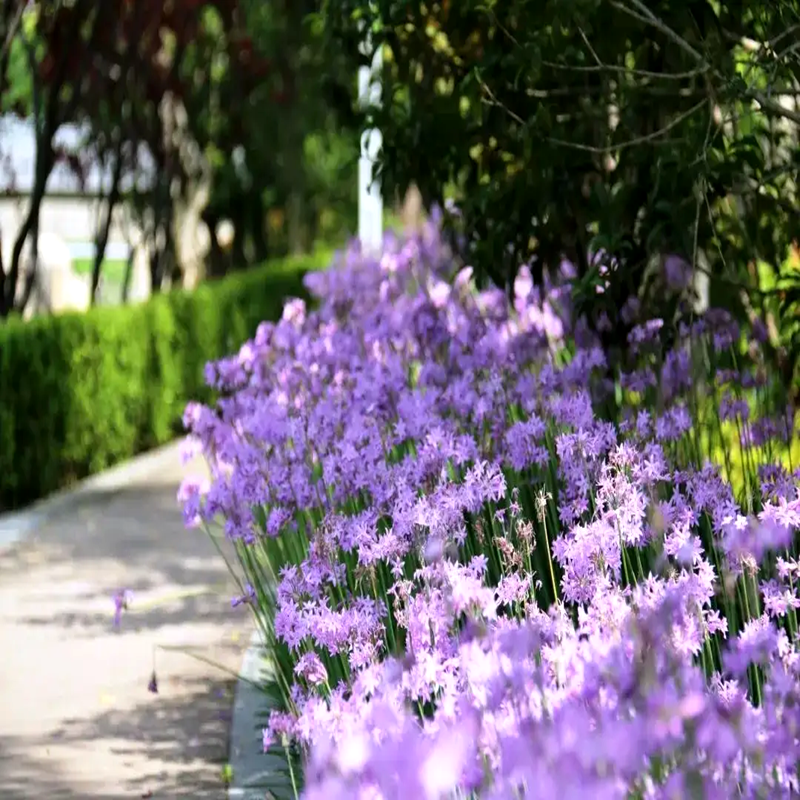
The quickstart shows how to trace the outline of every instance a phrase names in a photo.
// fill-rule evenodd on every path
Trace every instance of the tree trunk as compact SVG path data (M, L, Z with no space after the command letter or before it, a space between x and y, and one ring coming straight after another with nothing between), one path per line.
M149 261L151 285L151 293L154 295L160 293L161 289L162 269L162 255L161 248L158 241L158 230L151 236L152 240L150 246Z
M256 190L251 192L250 202L250 206L252 230L252 236L255 254L255 258L259 263L264 262L269 258L269 250L265 227L265 214L262 197L260 191Z
M302 225L302 199L300 193L296 190L291 192L288 201L287 216L288 238L289 250L290 254L295 255L301 254L304 250L304 245Z
M219 215L211 210L207 207L202 214L202 219L206 226L209 232L210 242L210 247L207 256L207 273L210 278L218 278L223 276L228 272L227 255L223 250L219 242L217 235L217 226L220 221Z
M31 248L30 269L25 277L22 296L19 302L19 308L21 314L24 311L28 304L35 284L39 276L39 253L38 248L39 226L39 216L37 211L31 231Z
M153 294L160 293L165 288L165 282L167 278L171 283L180 285L182 277L181 267L176 257L174 244L168 224L162 223L153 240L153 246L150 256L151 290Z
M91 305L96 304L102 266L110 232L113 213L120 196L120 185L123 161L120 143L116 149L115 156L115 162L110 191L107 199L104 218L95 235L95 250L91 281Z
M48 88L47 103L43 101L34 44L25 35L24 25L19 25L18 33L25 47L32 80L32 96L36 135L36 153L34 185L28 213L15 242L5 283L0 313L5 315L14 310L20 260L25 243L30 233L38 227L38 217L47 182L54 165L53 138L62 121L73 117L81 98L80 92L76 86L67 100L62 103L61 91L66 82L66 71L70 50L65 48L55 69L54 78ZM109 6L101 4L93 21L93 33L108 22L100 11L108 12ZM83 46L80 50L81 63L85 65L92 56L91 49ZM70 34L80 37L80 27L76 17ZM27 289L20 300L27 303L31 292Z
M121 296L122 305L128 302L133 272L133 268L135 256L135 249L130 247L124 275Z
M165 239L164 248L165 264L161 274L168 274L170 281L170 288L179 288L183 286L184 282L184 273L183 266L178 257L178 253L175 242L172 225L168 223L165 227Z
M168 239L170 225L169 220L171 212L171 202L168 172L165 167L162 176L161 174L153 193L152 217L152 248L150 256L151 286L151 292L156 293L161 291L166 269L165 253Z
M41 142L37 145L35 180L28 212L15 241L11 256L11 260L4 293L5 296L3 306L7 313L15 309L21 311L25 308L15 306L16 290L19 278L20 262L25 243L32 232L38 229L38 219L41 203L45 194L46 184L52 168L52 146L50 137L47 137L47 143ZM35 275L36 264L34 262L32 269ZM22 300L27 300L23 295Z
M246 256L244 244L245 234L241 218L237 220L232 220L234 224L234 237L231 248L232 269L236 271L244 269L246 265Z

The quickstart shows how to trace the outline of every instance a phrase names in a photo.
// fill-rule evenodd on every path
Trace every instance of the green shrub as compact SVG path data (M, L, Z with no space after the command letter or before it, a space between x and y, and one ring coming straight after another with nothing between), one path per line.
M15 318L0 327L0 511L18 508L147 449L168 441L180 431L182 410L188 401L210 397L202 376L205 363L234 352L238 345L254 334L260 321L279 318L285 297L304 295L302 279L305 272L326 266L330 255L323 252L312 256L292 258L202 285L193 292L172 292L135 306L97 308L83 314L71 313L23 322Z

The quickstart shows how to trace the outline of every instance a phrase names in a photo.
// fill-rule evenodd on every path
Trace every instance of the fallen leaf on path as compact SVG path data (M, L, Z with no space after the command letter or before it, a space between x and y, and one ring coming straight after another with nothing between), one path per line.
M106 707L114 705L115 701L115 697L107 692L100 692L100 704Z

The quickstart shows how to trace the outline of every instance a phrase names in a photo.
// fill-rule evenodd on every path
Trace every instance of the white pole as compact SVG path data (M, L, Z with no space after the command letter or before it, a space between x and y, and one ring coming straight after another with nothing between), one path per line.
M382 144L382 136L378 128L364 130L361 139L361 150L358 173L359 188L358 203L358 234L363 250L373 252L380 252L383 236L383 204L378 182L373 180L373 168ZM380 47L375 52L371 67L363 66L359 68L358 77L359 101L362 107L379 105L381 101L380 71L382 60L382 53ZM363 51L369 53L369 37L367 36Z

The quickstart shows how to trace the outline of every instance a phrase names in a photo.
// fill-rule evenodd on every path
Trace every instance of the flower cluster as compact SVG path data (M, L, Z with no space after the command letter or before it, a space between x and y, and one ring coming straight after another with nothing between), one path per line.
M793 471L794 414L780 407L756 347L740 347L741 332L729 314L713 309L699 318L641 320L635 303L623 310L631 326L626 358L614 361L571 310L568 264L538 286L523 269L510 297L495 289L476 289L469 268L459 268L432 224L412 239L388 239L382 255L373 259L352 246L325 272L306 276L313 304L290 300L279 323L264 323L238 354L208 367L207 379L220 395L214 407L190 406L184 415L192 447L206 454L211 482L187 481L180 491L188 525L222 520L248 578L234 604L250 604L274 644L285 705L264 732L264 744L300 745L308 798L478 795L482 797L777 797L799 792L800 666L797 635L800 472ZM684 287L681 271L674 265L676 291Z

